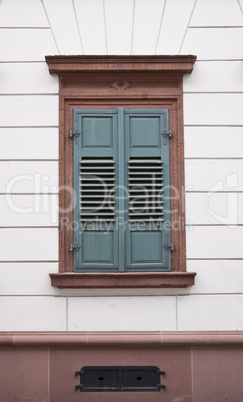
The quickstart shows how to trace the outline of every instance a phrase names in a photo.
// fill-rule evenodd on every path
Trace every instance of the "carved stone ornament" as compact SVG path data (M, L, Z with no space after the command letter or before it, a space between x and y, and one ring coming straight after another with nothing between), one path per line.
M114 81L111 85L111 87L117 90L124 90L132 86L131 85L131 84L123 80L117 80L119 81Z

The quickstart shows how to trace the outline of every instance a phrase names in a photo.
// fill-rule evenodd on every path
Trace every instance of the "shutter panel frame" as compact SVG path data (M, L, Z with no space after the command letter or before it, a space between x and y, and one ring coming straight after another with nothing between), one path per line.
M158 202L158 193L150 191L149 186L145 184L152 180L145 180L150 177L150 173L159 172L161 178L160 189L163 193L161 201L158 206L163 208L157 215L145 212L140 214L140 223L144 221L144 230L140 229L141 225L137 225L138 231L135 226L129 230L126 237L126 256L127 254L126 269L127 272L146 271L152 272L161 271L171 271L171 249L163 247L170 242L170 210L170 190L169 155L169 141L164 145L162 133L168 130L169 126L169 122L168 109L125 109L126 129L126 146L127 180L128 187L131 176L131 162L133 162L133 168L137 176L133 184L138 183L138 176L144 177L144 183L141 179L141 181L149 199L152 195L156 194L155 198ZM135 165L138 160L142 161L141 168L144 163L144 171L136 169ZM133 190L128 192L132 198L136 190ZM160 167L155 169L155 165L159 162ZM130 217L128 204L128 221Z
M108 183L107 178L112 179L112 184L116 183L117 157L117 109L74 109L74 128L81 132L79 145L74 143L74 186L77 202L74 211L74 238L80 247L78 251L75 251L74 260L74 272L118 272L118 260L117 256L118 242L118 237L114 227L114 219L109 220L109 218L115 216L113 212L104 216L100 209L104 211L104 206L103 204L105 192L101 185ZM92 207L95 209L95 213L89 212ZM103 131L100 127L99 123L103 126ZM115 201L115 196L110 198ZM102 162L106 164L102 168ZM111 190L111 186L109 185L109 191ZM81 208L85 205L85 209ZM101 219L104 217L108 219Z

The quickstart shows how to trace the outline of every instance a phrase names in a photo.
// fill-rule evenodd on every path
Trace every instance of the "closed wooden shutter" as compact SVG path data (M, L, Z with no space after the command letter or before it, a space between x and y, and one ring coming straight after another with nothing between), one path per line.
M76 197L76 206L74 209L74 241L77 241L80 247L78 252L75 252L75 270L89 271L118 270L118 233L115 227L115 211L118 207L116 204L117 196L115 186L117 179L117 137L118 133L117 120L117 110L76 110L75 115L75 123L77 128L80 133L79 144L74 143L74 186Z
M125 132L126 144L125 148L127 171L126 178L129 191L128 209L127 218L129 222L126 232L126 270L136 271L137 270L149 270L153 271L170 269L170 252L164 248L165 243L170 241L170 217L169 188L169 140L164 144L162 133L168 130L168 114L167 110L135 110L125 110Z
M74 109L74 126L80 133L79 140L74 142L74 186L76 197L76 205L74 209L74 242L79 245L79 249L75 252L75 271L81 271L153 271L170 270L170 248L165 246L170 244L169 159L169 141L164 141L162 133L168 131L168 111L164 109L118 109L88 110Z

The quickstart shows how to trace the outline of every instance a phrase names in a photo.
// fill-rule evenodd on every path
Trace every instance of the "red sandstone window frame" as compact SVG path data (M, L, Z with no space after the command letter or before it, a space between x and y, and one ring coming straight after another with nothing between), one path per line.
M196 273L186 271L186 244L185 227L184 160L183 107L183 75L192 71L197 56L185 56L45 56L51 74L57 74L59 78L59 220L59 272L50 274L52 286L63 288L146 288L185 287L193 285ZM70 250L70 246L73 242L73 232L61 222L73 222L73 208L68 208L72 203L72 191L62 190L65 186L71 189L73 185L73 142L69 137L69 133L73 128L73 108L116 108L120 107L133 108L168 108L169 112L170 128L173 134L173 138L170 142L170 180L171 188L176 188L181 196L174 197L171 193L171 210L175 211L171 216L171 240L176 249L172 252L172 272L97 273L73 273L73 254ZM173 229L173 223L175 227L177 222L177 229Z

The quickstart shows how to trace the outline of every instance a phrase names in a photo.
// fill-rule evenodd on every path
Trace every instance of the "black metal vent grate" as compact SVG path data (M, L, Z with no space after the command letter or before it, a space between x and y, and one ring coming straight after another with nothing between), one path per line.
M160 383L160 376L165 374L165 372L160 370L157 366L85 366L80 369L82 370L75 372L76 376L80 375L80 385L76 385L75 389L81 392L153 392L160 391L162 388L165 392L166 387Z

